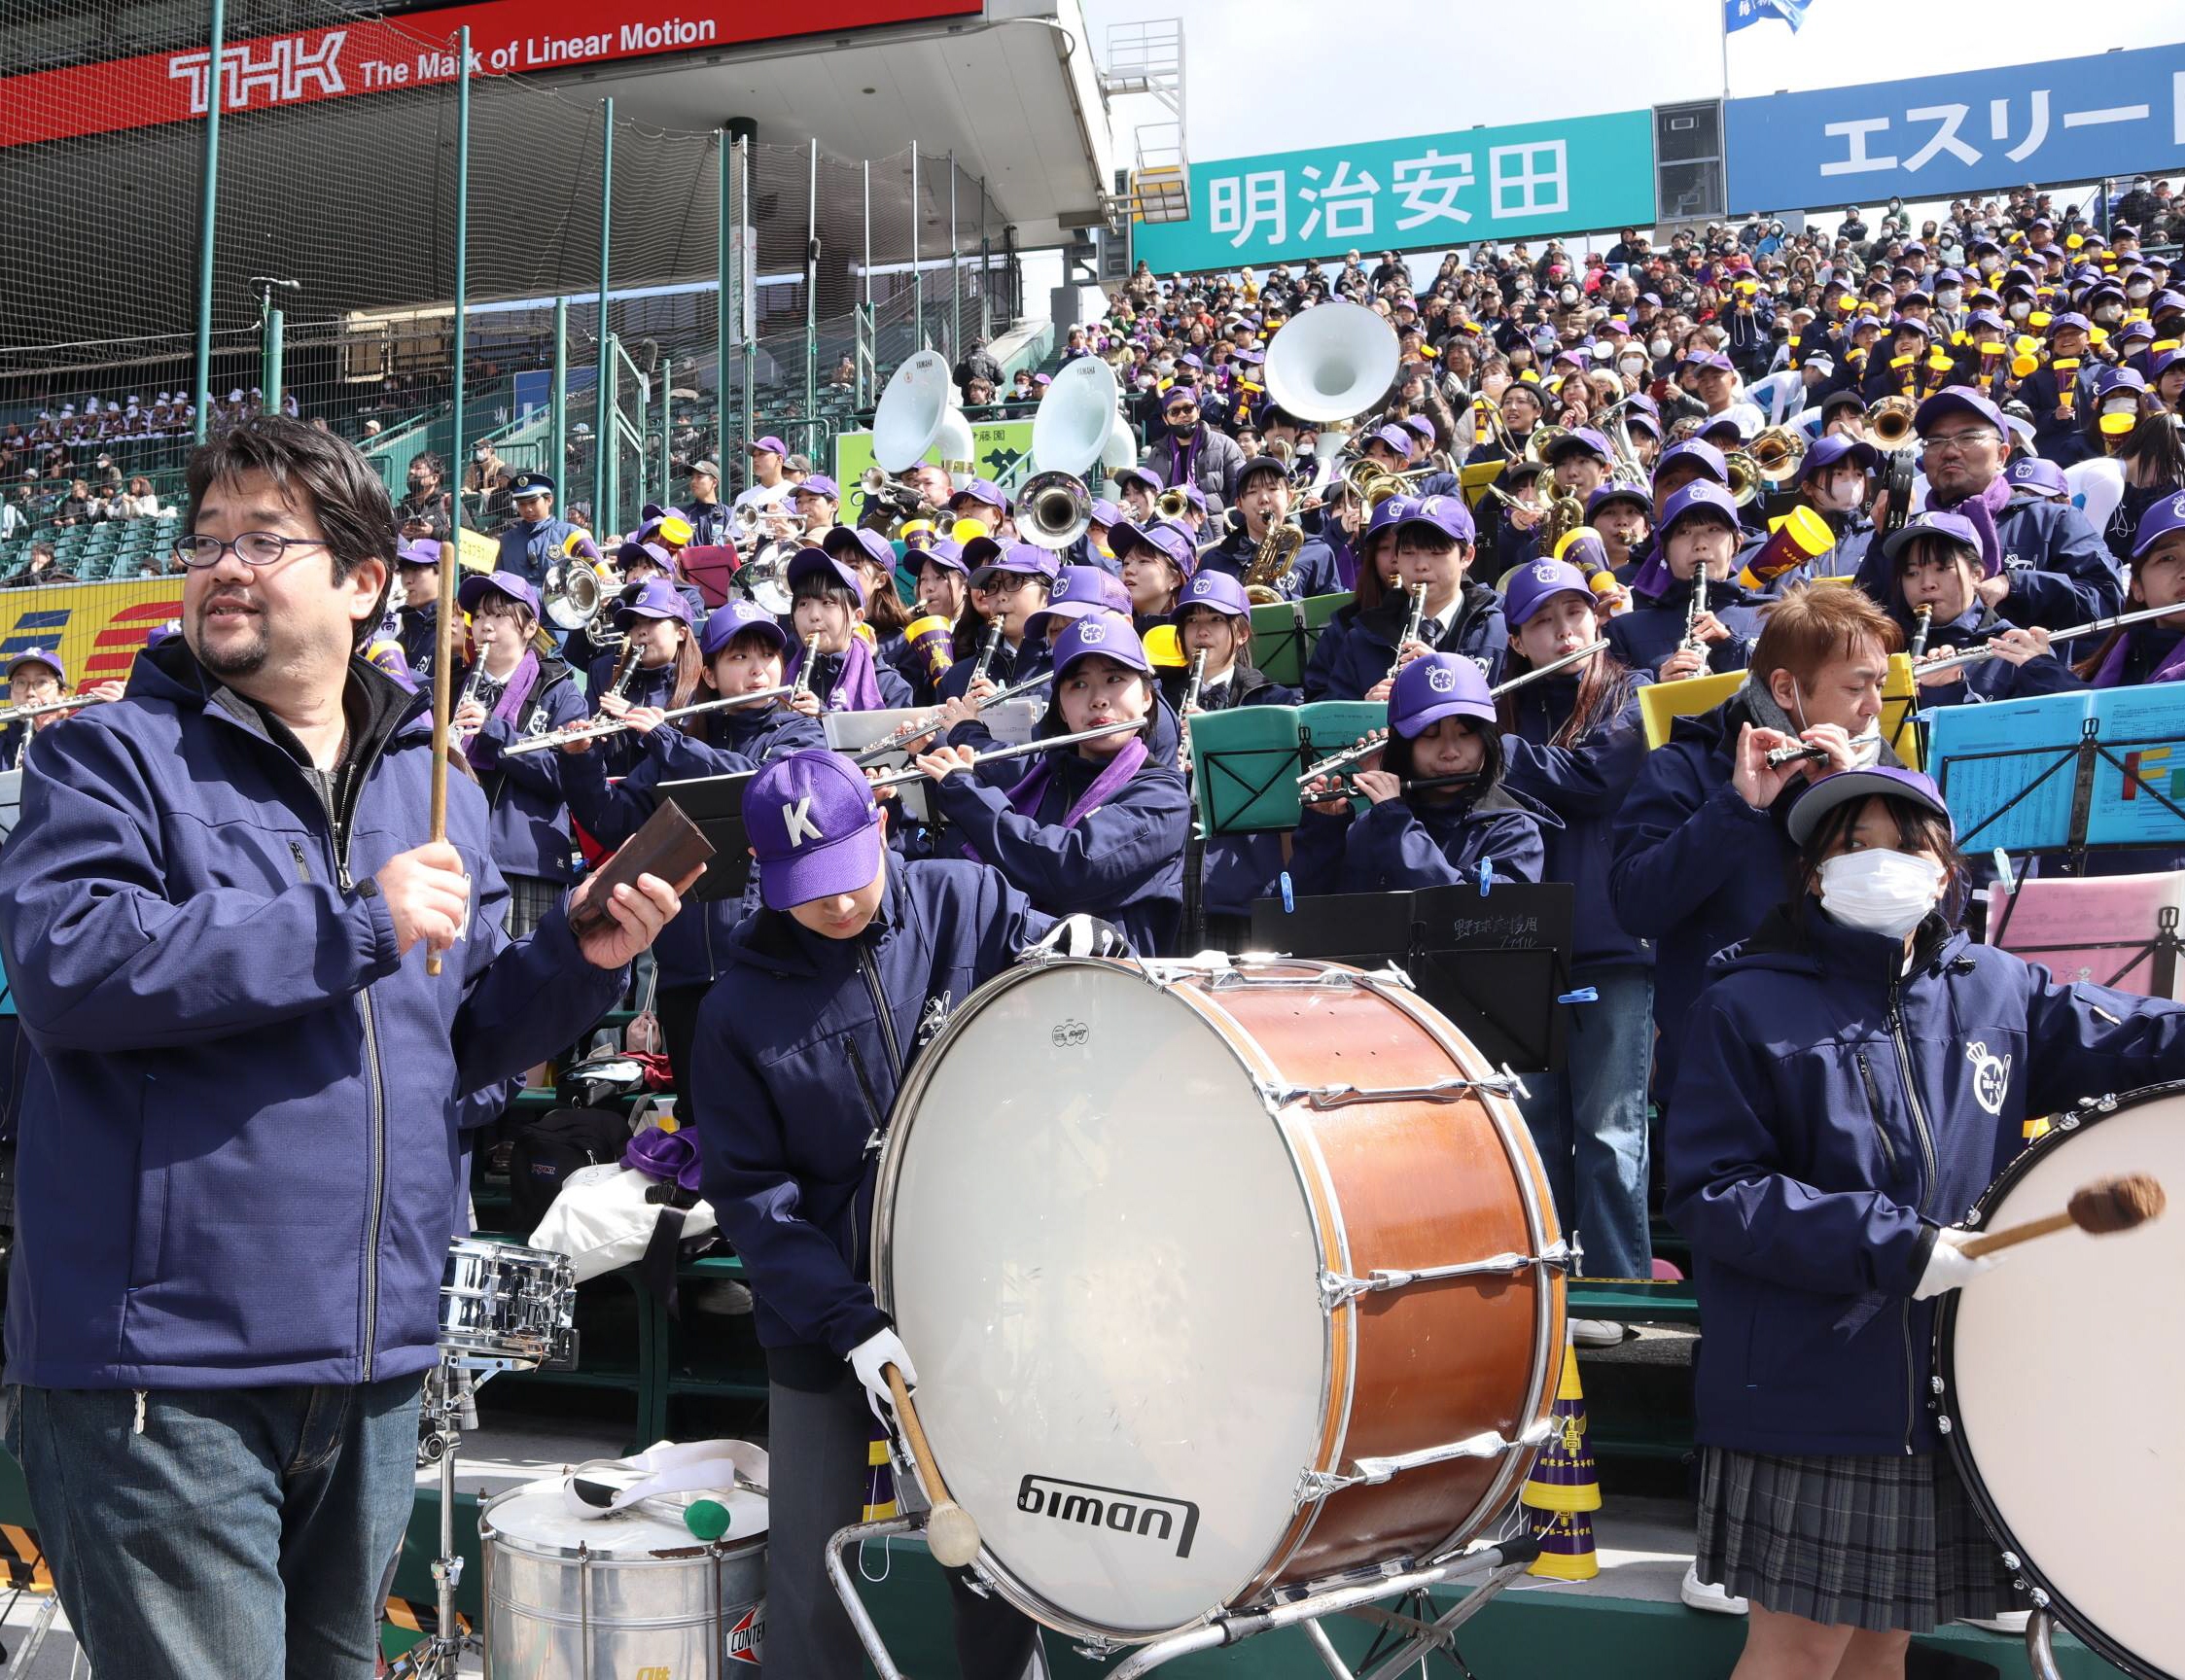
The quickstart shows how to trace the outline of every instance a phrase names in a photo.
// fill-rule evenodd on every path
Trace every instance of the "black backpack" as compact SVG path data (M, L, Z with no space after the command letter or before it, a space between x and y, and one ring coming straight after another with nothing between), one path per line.
M631 1136L628 1116L615 1110L574 1107L554 1109L523 1123L517 1131L511 1151L510 1183L512 1230L520 1236L539 1226L569 1176L585 1167L620 1162Z

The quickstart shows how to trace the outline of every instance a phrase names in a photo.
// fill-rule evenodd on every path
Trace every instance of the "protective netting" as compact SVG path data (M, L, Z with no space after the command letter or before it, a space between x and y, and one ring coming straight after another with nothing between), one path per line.
M432 33L429 13L389 18L343 0L229 0L210 305L200 328L197 289L211 14L206 0L160 0L121 10L73 0L0 0L0 177L14 233L9 284L0 288L0 478L16 510L0 516L0 578L21 569L31 535L50 537L83 577L131 577L159 542L99 527L179 500L196 348L209 346L210 423L268 402L264 294L282 310L278 386L289 407L362 443L398 489L413 456L451 448L456 185L467 164L469 192L464 443L495 451L466 514L490 526L500 511L487 487L495 471L559 465L564 496L609 531L633 523L641 502L680 492L687 464L772 432L825 463L835 433L860 421L897 363L922 343L957 359L974 335L1005 323L1012 283L1003 219L976 180L940 155L844 161L811 149L659 129L624 101L614 109L609 250L607 474L601 474L600 307L606 111L595 88L514 75L473 75L469 155L459 149L453 41ZM724 255L751 308L751 338L733 323L724 360L720 303ZM566 304L558 360L555 299Z

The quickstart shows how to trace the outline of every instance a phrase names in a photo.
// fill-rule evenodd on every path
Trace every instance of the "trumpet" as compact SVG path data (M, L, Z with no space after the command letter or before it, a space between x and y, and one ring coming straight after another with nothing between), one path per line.
M1766 480L1761 468L1752 455L1743 450L1728 451L1724 457L1728 487L1736 506L1742 508L1750 505L1759 494Z
M1867 416L1868 440L1879 450L1889 453L1907 450L1913 446L1916 406L1911 398L1892 394L1876 402Z
M1780 488L1796 475L1803 462L1809 445L1804 434L1787 427L1776 426L1764 430L1755 437L1746 452L1756 469L1762 482L1770 489Z
M622 732L633 726L625 719L596 719L588 722L517 742L503 750L503 756L521 755ZM734 696L726 696L665 711L660 715L663 721L781 697L793 691L791 685L780 685Z
M1189 509L1190 503L1184 487L1177 486L1163 490L1156 499L1156 509L1161 518L1172 521L1181 521Z
M1127 732L1137 733L1147 728L1147 718L1117 721L1072 733L997 749L974 754L971 763L975 765L1047 752ZM925 778L926 771L907 767L871 779L870 786L876 789L905 785Z
M1056 471L1036 474L1025 482L1019 493L1016 519L1018 534L1028 542L1049 550L1065 550L1084 535L1091 522L1091 495L1085 483L1074 473Z

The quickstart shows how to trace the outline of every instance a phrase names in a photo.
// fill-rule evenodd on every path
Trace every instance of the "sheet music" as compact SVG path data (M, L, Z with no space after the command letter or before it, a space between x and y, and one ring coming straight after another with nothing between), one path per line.
M2001 932L2001 948L2047 967L2061 983L2088 981L2146 996L2177 997L2176 982L2160 994L2153 989L2154 966L2143 949L2157 934L2163 910L2173 910L2185 921L2185 871L2094 878L2032 878L2020 884L2013 902L1999 885L1988 888L1988 938L1991 944Z
M852 753L861 752L892 735L899 726L923 721L934 709L921 707L860 712L827 712L821 717L828 748ZM1019 745L1031 739L1044 709L1044 702L1027 698L993 705L980 713L979 721L998 745ZM931 823L930 782L917 782L897 788L905 817ZM872 762L871 769L898 769L909 764L908 751L899 749Z
M2024 700L1940 707L1930 713L1929 760L1966 850L1984 854L1998 847L2012 851L2065 847L2068 843L2076 770L2069 757L2081 738L2088 698L2083 691Z

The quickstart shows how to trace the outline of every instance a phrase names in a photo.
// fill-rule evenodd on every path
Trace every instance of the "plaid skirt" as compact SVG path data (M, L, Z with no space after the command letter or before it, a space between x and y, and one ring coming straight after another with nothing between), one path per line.
M571 889L569 883L525 875L506 874L505 879L509 892L506 925L507 934L512 941L530 933Z
M1696 1564L1699 1578L1775 1612L1868 1630L1924 1632L1961 1618L1990 1618L2026 1604L1947 1454L1776 1456L1709 1447L1703 1452Z

